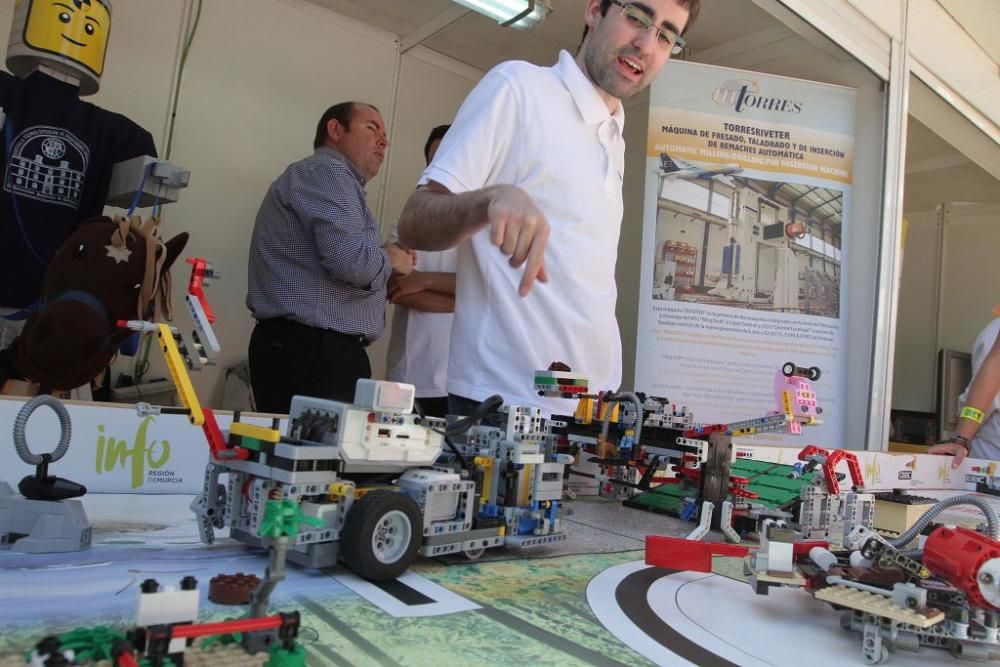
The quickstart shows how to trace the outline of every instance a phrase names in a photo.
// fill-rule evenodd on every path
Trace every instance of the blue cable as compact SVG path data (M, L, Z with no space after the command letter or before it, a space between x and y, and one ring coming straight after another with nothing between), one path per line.
M134 212L138 204L143 193L147 176L152 172L152 170L156 163L154 162L149 164L144 168L141 180L140 179L139 187L127 211L127 215L131 216Z
M47 268L49 262L43 259L33 246L30 241L25 229L20 212L16 195L12 191L10 194L15 219L23 241L31 254L42 266ZM8 118L4 124L4 128L6 140L6 146L8 170L11 158L11 152L13 140L13 128Z
M160 209L160 195L162 191L163 187L162 181L157 188L156 193L154 197L154 203L152 213L153 217L159 217Z

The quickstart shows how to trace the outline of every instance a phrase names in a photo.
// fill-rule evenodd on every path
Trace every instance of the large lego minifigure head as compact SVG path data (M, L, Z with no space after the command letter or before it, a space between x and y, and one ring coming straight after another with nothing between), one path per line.
M16 76L25 77L44 65L80 80L80 95L97 93L103 71L111 24L112 0L15 0L15 10L7 54L7 66Z

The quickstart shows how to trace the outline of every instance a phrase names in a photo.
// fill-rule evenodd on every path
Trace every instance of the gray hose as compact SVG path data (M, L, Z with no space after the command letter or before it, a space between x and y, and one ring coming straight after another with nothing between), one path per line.
M58 444L51 453L50 462L55 462L61 459L69 448L71 436L71 423L69 413L61 401L49 395L39 395L30 400L22 406L15 419L13 431L13 439L15 448L22 461L29 465L37 466L43 462L43 455L36 455L28 447L25 435L25 429L29 418L38 407L45 405L53 409L59 420L61 432Z
M612 411L610 403L615 402L621 403L627 400L634 403L636 411L636 416L633 424L634 436L634 441L637 445L642 441L640 440L643 415L642 404L636 394L629 392L614 393L612 398L608 401L609 405L605 412L602 422L602 426L601 435L602 439L606 439L609 431L609 422Z
M992 505L982 498L971 494L966 494L943 500L936 504L911 526L911 528L897 538L887 540L893 548L899 549L907 544L920 534L927 525L939 514L946 509L958 505L972 505L981 510L986 517L988 528L988 536L995 540L1000 539L1000 519Z

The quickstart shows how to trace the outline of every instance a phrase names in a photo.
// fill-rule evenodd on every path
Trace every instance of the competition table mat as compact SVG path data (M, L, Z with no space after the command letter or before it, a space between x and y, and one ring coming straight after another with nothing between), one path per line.
M271 611L298 609L303 615L300 641L306 648L309 665L689 665L799 665L806 654L812 666L863 664L858 637L840 628L838 612L798 590L782 589L757 597L746 585L721 576L658 570L642 563L645 534L686 535L694 525L676 519L622 507L620 503L594 497L566 502L568 541L533 551L492 550L479 561L421 559L394 585L376 587L339 568L309 570L292 566L272 598ZM37 555L0 551L0 666L23 664L23 651L46 635L99 625L130 627L133 622L139 583L150 577L170 586L188 574L198 578L201 595L200 623L239 617L243 608L218 606L206 600L209 579L216 574L242 572L263 576L267 554L222 537L212 546L201 544L189 505L192 496L115 495L86 495L85 504L95 529L93 547L78 553ZM892 665L950 664L954 659L943 651L892 655ZM977 523L974 510L954 516L961 522ZM955 492L928 492L943 497Z

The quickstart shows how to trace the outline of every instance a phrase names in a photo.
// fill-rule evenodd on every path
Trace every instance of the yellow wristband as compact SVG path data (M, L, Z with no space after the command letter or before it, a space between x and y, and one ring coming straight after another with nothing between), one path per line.
M960 414L960 418L968 419L977 423L981 424L984 418L984 413L980 410L970 406L962 407Z

